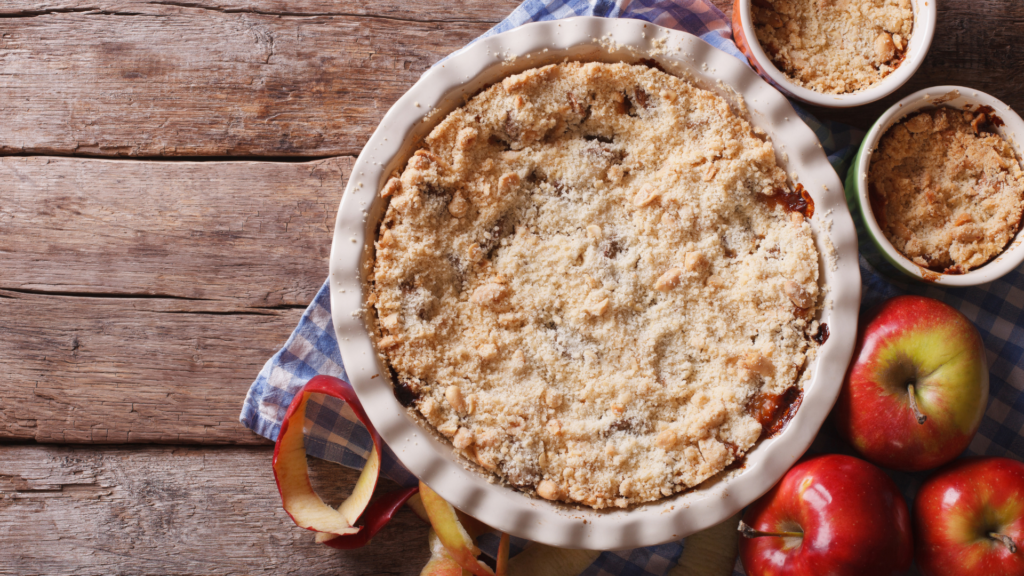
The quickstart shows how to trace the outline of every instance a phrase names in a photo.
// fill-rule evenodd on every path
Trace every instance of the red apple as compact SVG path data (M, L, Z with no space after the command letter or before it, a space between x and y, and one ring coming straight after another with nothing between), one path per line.
M885 302L862 321L856 349L836 406L835 419L838 430L862 456L874 463L897 470L916 471L937 467L953 459L967 447L979 426L987 403L989 377L982 340L975 326L957 310L937 300L916 296L900 296Z
M910 519L906 503L892 480L876 467L862 460L850 456L830 454L811 458L795 465L774 488L748 508L741 523L740 556L749 576L885 576L901 574L910 568L913 555Z
M921 572L926 576L1024 576L1024 463L1004 458L971 458L957 461L933 475L919 490L915 503L914 522L917 535L916 556Z

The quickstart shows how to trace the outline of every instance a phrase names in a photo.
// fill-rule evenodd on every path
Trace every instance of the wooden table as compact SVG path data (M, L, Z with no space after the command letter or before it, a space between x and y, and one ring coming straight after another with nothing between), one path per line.
M366 549L342 553L314 544L309 534L294 527L280 508L270 471L271 444L240 426L237 417L247 388L266 359L282 344L326 276L334 214L355 157L387 109L431 64L500 21L516 6L515 0L391 0L355 5L325 0L210 0L150 1L4 0L0 5L0 443L0 574L269 573L418 574L427 556L425 526L406 511ZM939 27L927 62L906 87L880 103L849 111L813 110L820 115L866 128L895 99L928 85L961 84L987 91L1017 108L1024 108L1024 5L1017 0L939 0ZM317 480L328 497L339 498L356 476L339 466L317 465ZM728 14L732 0L714 0Z

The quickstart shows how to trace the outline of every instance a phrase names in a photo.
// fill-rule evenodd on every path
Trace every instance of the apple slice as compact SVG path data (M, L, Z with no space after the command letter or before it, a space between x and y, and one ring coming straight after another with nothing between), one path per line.
M380 453L375 442L350 496L338 507L338 511L353 525L367 507L367 503L374 492L376 481L379 477L381 465Z
M460 564L454 560L433 529L430 529L428 533L428 541L431 553L430 559L421 572L419 576L463 576L465 572Z
M458 520L462 525L466 531L474 541L481 535L487 533L496 531L495 529L475 518L466 514L459 510L455 510L456 516Z
M369 543L372 537L383 528L410 498L418 492L419 487L413 487L388 493L380 497L367 508L363 516L365 524L361 526L359 533L341 536L334 536L323 533L318 533L315 541L337 549L352 549L361 547Z
M461 523L453 507L421 481L420 486L420 497L429 518L430 522L440 541L447 549L452 558L462 567L477 576L495 576L494 572L487 566L476 559L480 552L473 539Z
M375 445L371 451L350 496L336 510L353 526L366 507L375 489L376 480L379 476L380 468L380 459ZM336 534L324 532L317 532L316 543L321 543L336 536Z
M357 527L355 523L365 512L375 489L380 471L381 440L364 412L354 391L346 381L327 376L318 376L311 379L294 398L283 420L274 451L273 468L284 509L298 526L318 532L317 541L336 548L352 548L362 546L389 521L394 514L418 489L414 488L386 494L373 505L366 516L366 525ZM346 401L370 434L374 445L351 495L336 510L324 503L314 490L309 478L303 431L307 403L311 395L320 393Z
M510 536L506 533L502 533L500 538L498 554L496 560L496 576L508 576L508 570L510 547Z
M455 509L421 481L419 496L409 501L415 511L422 505L424 514L428 517L433 529L452 557L461 567L478 576L506 576L510 574L528 574L532 576L565 576L579 574L593 563L602 552L596 551L557 548L540 544L532 544L513 558L509 559L510 537L502 533L497 560L497 573L493 572L476 558L480 551L474 544L474 538L483 533L493 531L489 526Z
M342 514L349 523L353 525L365 509L374 491L376 480L380 471L380 457L375 445L373 446L362 471L349 498L344 501L338 508L338 512ZM318 532L315 539L318 544L334 538L337 534ZM370 480L370 476L375 477Z
M411 497L406 503L415 513L420 519L429 524L430 520L424 507L421 496L417 493Z
M463 574L463 569L454 559L437 537L436 532L431 528L429 534L432 556L430 561L424 569L420 576L448 576L451 564L456 567L450 574L459 576ZM482 534L493 531L490 527L474 518L456 510L456 517L473 540ZM495 576L506 576L510 546L509 536L502 533L498 554L498 569ZM407 505L423 520L429 523L429 518L421 496L417 493L409 498ZM442 555L437 549L438 545L444 551Z
M495 531L494 529L473 517L469 516L458 510L455 511L459 521L474 540L482 534ZM407 504L416 514L423 521L429 523L430 521L421 498L419 494L415 494L408 500Z

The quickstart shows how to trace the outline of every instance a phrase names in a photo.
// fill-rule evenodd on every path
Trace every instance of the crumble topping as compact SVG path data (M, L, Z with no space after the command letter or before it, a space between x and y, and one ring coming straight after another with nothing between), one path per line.
M886 237L905 256L920 266L946 273L965 273L988 262L1004 249L1018 230L1024 205L1024 175L1011 146L998 134L984 130L989 119L985 113L963 112L948 107L913 114L887 131L872 158L869 174L869 194L874 214Z
M757 39L774 64L798 85L826 94L844 94L867 88L877 83L897 68L904 58L913 31L913 8L910 0L753 0L751 8Z
M380 193L391 200L379 229L371 297L379 319L379 349L392 369L398 397L414 408L465 457L517 487L547 499L581 503L597 508L645 503L690 488L721 471L755 444L763 428L751 412L756 398L774 397L795 386L816 345L807 334L817 328L818 256L809 224L782 199L793 196L769 143L719 97L656 69L637 65L570 62L526 71L493 85L450 114L430 134L399 177L389 180Z

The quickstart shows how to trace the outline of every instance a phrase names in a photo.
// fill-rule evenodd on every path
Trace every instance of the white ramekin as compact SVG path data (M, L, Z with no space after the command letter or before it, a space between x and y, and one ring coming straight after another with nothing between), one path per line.
M868 88L847 94L825 94L797 85L784 73L776 68L757 40L750 8L752 0L735 0L732 17L732 29L735 42L761 76L789 96L810 104L825 107L841 108L859 106L873 102L891 94L910 79L924 61L934 36L937 17L936 0L912 0L914 11L914 27L904 60L897 69L878 83Z
M789 102L741 62L691 35L636 20L582 17L531 24L476 42L428 71L389 111L357 159L338 213L331 255L330 282L333 321L346 371L372 423L403 464L455 507L504 532L559 547L603 550L633 548L675 540L722 522L770 489L809 447L837 397L855 340L860 291L856 235L840 182L812 131L799 119ZM372 311L365 304L365 281L372 270L373 242L387 202L377 193L394 170L401 168L428 132L467 97L511 74L568 58L592 61L629 61L653 57L663 68L721 96L772 138L781 166L808 190L816 205L816 216L810 220L820 253L821 284L832 304L824 306L820 320L829 324L832 333L808 369L802 405L782 434L758 444L747 456L742 468L720 475L687 492L632 509L599 511L549 502L516 491L471 468L395 398L388 371L375 349Z
M1024 230L1019 231L1003 252L990 262L965 274L943 274L922 268L901 254L885 236L878 224L870 204L868 192L868 173L872 156L886 131L910 114L924 109L945 106L960 110L976 111L981 106L991 107L1004 125L996 127L996 131L1009 142L1016 154L1018 163L1024 158L1024 120L1001 101L978 90L957 86L937 86L913 93L892 106L875 122L863 140L847 178L847 194L856 204L869 236L887 261L903 273L917 280L948 286L971 286L991 282L1019 266L1024 260Z

